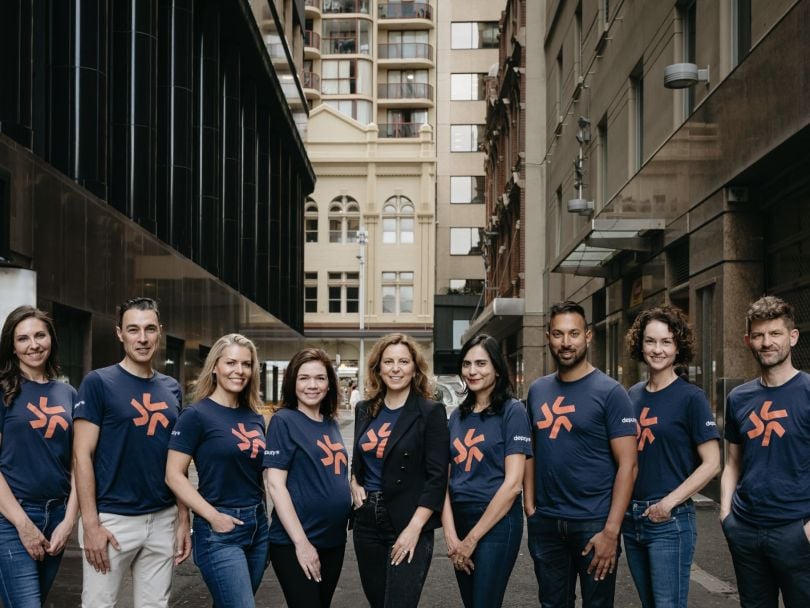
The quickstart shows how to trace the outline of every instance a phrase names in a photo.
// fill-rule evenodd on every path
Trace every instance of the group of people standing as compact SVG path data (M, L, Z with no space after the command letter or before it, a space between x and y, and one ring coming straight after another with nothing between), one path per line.
M644 607L686 607L696 536L694 496L720 471L719 434L706 394L678 375L694 355L694 338L683 313L670 305L643 311L626 336L630 356L646 365L648 379L627 390L587 362L591 332L581 305L561 302L549 310L548 346L558 370L532 383L526 405L514 397L507 363L495 338L477 335L463 345L457 369L467 388L461 405L447 420L444 406L433 399L428 366L415 341L403 333L381 337L368 356L364 398L356 404L352 462L337 423L341 387L327 353L307 347L294 355L285 371L280 408L267 425L259 411L259 359L253 342L237 333L223 336L211 347L186 409L178 382L152 369L162 333L157 303L149 298L133 298L120 306L116 331L125 353L121 363L89 373L77 391L56 379L58 346L51 318L33 307L19 307L8 316L0 336L0 597L6 608L42 606L56 575L64 546L78 518L84 559L82 605L97 608L115 605L124 576L131 574L136 606L167 606L174 567L191 555L218 607L251 607L268 563L272 564L289 607L330 606L343 566L348 527L351 531L363 591L372 608L416 607L431 564L435 530L441 527L465 608L500 607L521 545L525 518L542 607L573 607L578 580L584 607L612 606L622 537L631 573ZM791 349L799 338L792 307L768 295L750 306L745 341L761 367L761 377L731 391L725 416L726 464L721 480L721 520L732 554L742 606L776 606L780 591L786 608L810 605L810 376L792 366ZM188 479L193 460L198 481ZM266 496L274 508L268 521Z

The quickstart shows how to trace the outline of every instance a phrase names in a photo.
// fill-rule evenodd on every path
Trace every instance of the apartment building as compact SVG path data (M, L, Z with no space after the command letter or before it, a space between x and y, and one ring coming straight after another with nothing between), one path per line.
M321 346L329 353L345 377L355 376L366 347L378 337L393 331L405 331L421 342L429 358L432 350L435 257L436 77L437 1L372 2L366 0L306 0L303 54L303 87L311 109L305 142L317 176L317 185L305 205L305 333L307 342Z
M479 233L485 222L484 187L484 134L487 108L486 81L488 74L499 67L499 21L506 2L481 0L453 0L440 3L437 22L437 119L436 258L435 280L434 369L437 374L456 374L462 337L477 309L484 306L484 265Z

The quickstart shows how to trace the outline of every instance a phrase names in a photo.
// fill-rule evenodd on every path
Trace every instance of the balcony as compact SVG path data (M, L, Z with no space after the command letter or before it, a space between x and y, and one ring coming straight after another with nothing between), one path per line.
M424 43L383 43L378 45L378 58L381 64L388 65L394 69L401 68L428 68L434 66L432 45Z
M314 99L320 99L321 97L320 83L321 83L320 75L313 72L305 71L301 73L302 86L307 100Z
M382 3L378 4L378 15L379 19L378 26L382 29L431 29L434 27L433 18L433 10L431 4L424 2L398 2L396 3Z
M412 108L426 108L433 107L434 93L432 85L425 83L406 82L408 83L382 83L378 84L378 106L385 107L393 107L406 106Z
M305 14L307 17L316 16L320 16L322 9L322 0L305 0Z
M304 30L304 58L309 59L320 57L321 39L320 35L318 33L311 30Z
M420 129L424 123L418 122L412 122L408 123L384 123L378 124L378 138L418 138Z

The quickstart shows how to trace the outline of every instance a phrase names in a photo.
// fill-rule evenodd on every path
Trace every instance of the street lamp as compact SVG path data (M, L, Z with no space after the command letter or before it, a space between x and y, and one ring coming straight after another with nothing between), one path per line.
M365 315L365 250L368 239L368 233L364 227L360 227L357 233L357 241L360 247L358 256L359 264L359 304L358 308L359 316L359 349L358 372L358 389L360 392L361 398L365 398L364 390L365 362L364 345Z

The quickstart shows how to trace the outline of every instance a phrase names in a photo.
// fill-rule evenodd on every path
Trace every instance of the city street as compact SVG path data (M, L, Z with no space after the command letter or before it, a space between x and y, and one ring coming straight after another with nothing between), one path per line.
M718 509L716 503L707 500L699 503L697 514L699 533L697 550L693 569L689 605L698 608L731 608L739 605L730 557L718 521ZM423 593L421 605L428 607L453 607L461 605L450 561L446 558L442 534L437 532L433 564ZM75 537L67 549L62 568L46 606L56 608L72 608L80 605L81 577L81 555ZM203 608L211 605L210 597L195 565L189 560L176 571L171 607ZM524 541L522 548L508 588L504 606L515 608L537 605L536 586L532 562ZM342 576L333 601L334 608L352 608L365 605L352 545L349 541ZM277 580L270 566L256 598L257 608L279 608L286 606ZM641 607L626 564L623 557L620 564L615 606L625 608ZM341 430L346 445L351 450L351 438L353 430L353 413L341 410ZM121 608L132 607L130 586L122 594Z

